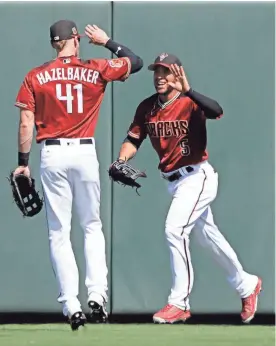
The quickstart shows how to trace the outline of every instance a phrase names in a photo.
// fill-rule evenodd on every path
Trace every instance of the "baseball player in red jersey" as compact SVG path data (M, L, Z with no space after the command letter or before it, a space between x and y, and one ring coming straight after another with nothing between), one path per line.
M168 190L172 197L172 201L166 219L165 232L170 254L173 283L167 305L153 315L154 323L173 323L186 320L191 316L189 298L193 285L194 276L189 247L189 239L191 230L203 246L210 249L216 261L224 268L230 283L242 299L242 307L241 318L244 323L249 323L254 316L257 308L257 301L262 285L261 279L244 271L234 251L218 229L214 221L210 205L217 195L218 181L218 175L208 161L206 126L206 119L219 119L222 115L223 111L217 102L191 89L180 60L172 54L162 53L148 69L154 72L154 85L157 93L144 100L139 104L133 121L120 151L118 160L129 160L135 155L143 140L148 136L160 160L159 168L162 176L168 183Z
M105 253L105 243L100 216L100 196L99 165L96 152L94 135L100 108L107 83L113 81L125 81L131 73L139 71L143 65L142 60L126 47L111 40L104 31L94 25L86 25L85 32L91 43L104 46L117 55L117 59L100 59L80 60L79 55L79 46L80 36L75 23L68 20L62 20L53 24L50 29L51 45L57 50L57 58L31 70L26 76L18 94L15 105L20 108L19 143L18 167L14 174L22 173L30 177L28 163L34 125L37 131L36 140L41 145L41 156L40 173L44 193L49 236L51 258L60 290L58 301L63 304L63 312L69 319L73 331L86 322L78 297L79 275L70 240L72 206L74 202L84 233L84 250L86 262L86 277L85 282L88 294L88 304L91 310L91 320L95 322L105 322L108 316L105 307L107 300L107 269Z

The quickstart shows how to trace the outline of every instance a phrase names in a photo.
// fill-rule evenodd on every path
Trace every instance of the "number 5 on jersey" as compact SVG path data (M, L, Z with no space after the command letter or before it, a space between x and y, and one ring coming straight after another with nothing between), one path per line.
M73 101L76 96L77 100L77 113L83 113L83 91L82 84L77 84L73 86L71 85L73 84L66 84L65 87L65 94L63 97L62 90L62 86L64 86L60 84L56 84L56 95L58 100L62 101L66 101L66 106L68 115L73 113Z
M188 138L185 138L180 141L181 152L182 156L189 156L191 151L190 150L190 146L188 144Z

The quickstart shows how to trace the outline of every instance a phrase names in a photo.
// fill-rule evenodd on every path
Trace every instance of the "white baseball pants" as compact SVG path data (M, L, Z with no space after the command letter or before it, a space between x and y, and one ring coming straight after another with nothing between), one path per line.
M63 313L70 316L81 309L81 305L78 299L79 287L79 274L70 239L72 210L73 204L76 209L84 235L84 251L86 263L86 277L85 284L87 288L88 300L93 300L101 304L107 300L107 270L105 250L105 243L100 216L100 194L99 165L96 152L94 139L92 144L80 144L80 139L60 139L60 145L46 145L44 140L41 145L41 159L40 172L44 195L48 227L51 259L58 284L60 293L58 301L63 304Z
M214 222L210 204L216 198L218 186L218 175L207 161L197 165L193 165L194 171L189 174L184 167L179 170L182 176L179 180L168 183L168 189L173 198L166 220L165 231L170 253L171 267L173 281L170 295L168 299L168 303L183 309L190 310L189 297L193 286L194 276L189 247L189 237L192 230L201 245L210 249L215 260L224 268L229 282L242 298L249 296L254 290L257 284L258 277L245 272L234 251L228 242L220 232ZM167 176L175 172L163 175Z

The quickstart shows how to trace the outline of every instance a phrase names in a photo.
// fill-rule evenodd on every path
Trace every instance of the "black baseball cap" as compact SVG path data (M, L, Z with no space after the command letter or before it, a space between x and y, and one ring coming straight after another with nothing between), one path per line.
M170 68L170 65L175 64L179 65L177 66L182 66L182 64L180 60L174 55L166 53L162 53L155 59L154 63L148 66L148 69L152 71L154 71L157 66L164 66L168 68Z
M63 40L68 40L74 37L79 35L78 32L76 24L73 21L69 20L60 20L56 22L50 27L50 37L52 42L55 42Z

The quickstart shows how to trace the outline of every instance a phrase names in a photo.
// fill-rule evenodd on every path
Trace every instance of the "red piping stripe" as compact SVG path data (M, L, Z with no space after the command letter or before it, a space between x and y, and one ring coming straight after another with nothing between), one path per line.
M190 280L191 282L190 273L190 262L187 253L187 246L185 238L184 239L184 252L186 257L188 276L188 284L187 295L184 299L184 303L188 297L190 293ZM195 209L197 205L204 190L205 184L205 182L207 178L205 171L203 170L205 176L203 181L202 188L199 194L198 198L192 211L185 226L184 226L182 231L181 236L183 235L185 227L187 227L187 225L189 225L190 220Z

